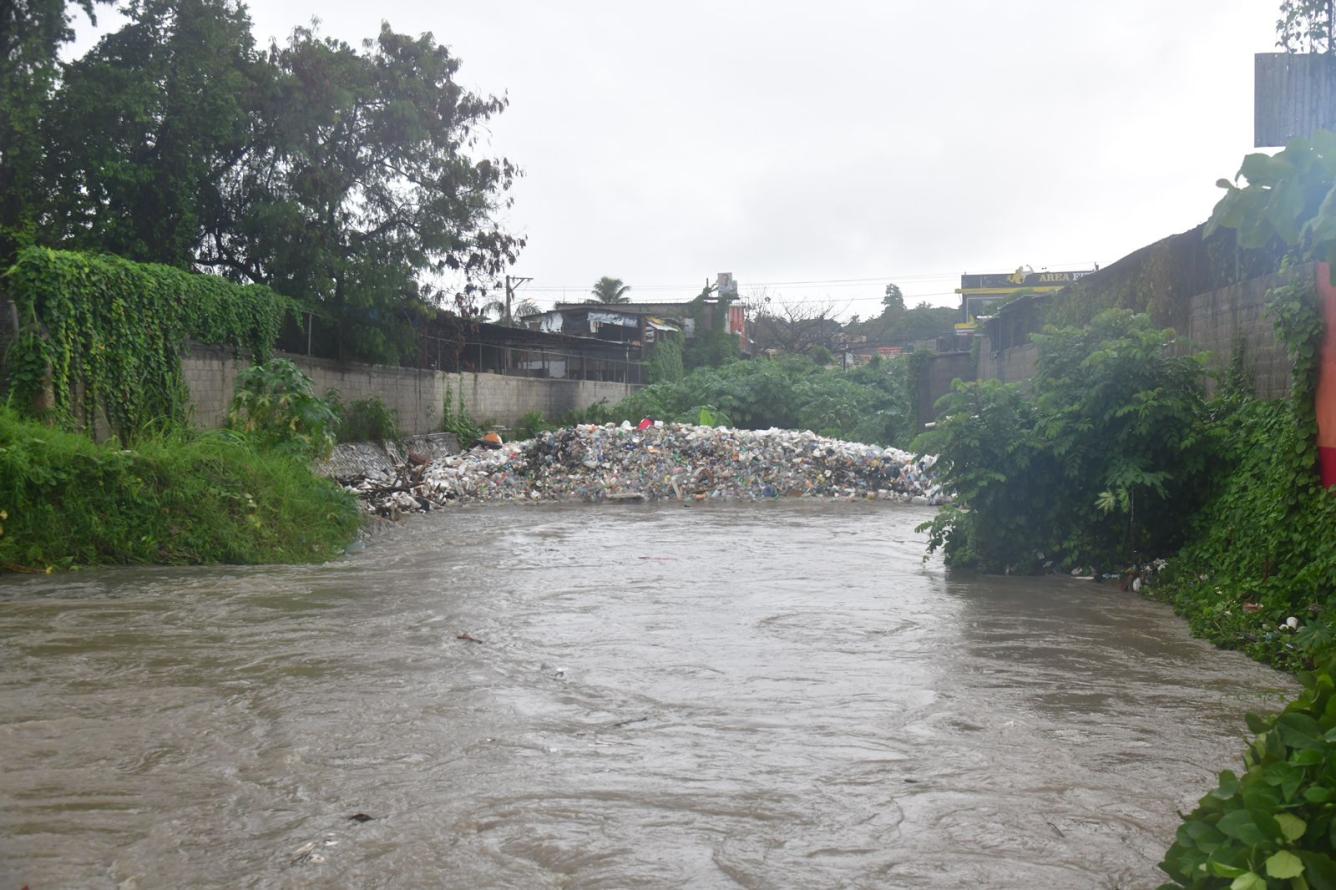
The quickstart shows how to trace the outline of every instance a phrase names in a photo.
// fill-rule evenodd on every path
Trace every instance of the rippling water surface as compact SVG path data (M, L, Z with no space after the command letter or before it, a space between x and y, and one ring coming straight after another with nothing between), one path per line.
M448 511L412 520L349 559L319 567L110 570L0 582L0 888L315 887L1152 887L1178 818L1241 753L1245 711L1277 707L1293 689L1285 677L1197 641L1166 609L1089 581L960 577L922 560L923 538L913 530L931 511L880 505L795 502L742 507L489 508Z

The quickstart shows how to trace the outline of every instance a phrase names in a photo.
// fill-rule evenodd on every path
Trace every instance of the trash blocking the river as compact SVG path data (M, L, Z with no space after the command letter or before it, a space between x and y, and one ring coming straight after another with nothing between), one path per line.
M893 500L927 506L949 502L934 473L935 455L920 456L894 448L841 441L802 431L772 429L756 431L656 422L646 426L581 425L544 433L534 439L447 455L435 454L428 462L403 460L391 468L335 478L362 499L369 511L387 518L462 503L575 501L579 502L758 500L785 497L815 497Z

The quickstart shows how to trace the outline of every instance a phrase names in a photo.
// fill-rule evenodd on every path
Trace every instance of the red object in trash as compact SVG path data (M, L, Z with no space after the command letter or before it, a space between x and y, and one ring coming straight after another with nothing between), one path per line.
M638 429L642 431L647 429L653 426L654 421L649 418L645 418L638 424Z

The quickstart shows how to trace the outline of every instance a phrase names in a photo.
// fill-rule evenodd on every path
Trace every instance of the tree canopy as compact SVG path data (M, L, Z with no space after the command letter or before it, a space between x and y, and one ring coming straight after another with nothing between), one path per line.
M22 182L23 189L0 188L0 220L10 260L18 243L34 243L108 253L222 275L238 282L261 283L298 300L335 330L339 355L387 360L407 346L410 322L428 306L452 304L471 316L524 244L496 222L519 170L509 160L480 154L482 127L507 106L507 99L471 93L456 82L461 61L429 33L408 36L384 24L374 38L355 46L299 26L285 42L257 49L246 8L234 0L130 0L123 8L127 23L62 70L54 51L70 36L71 8L92 12L92 0L66 4L28 0L4 12L23 27L0 34L8 53L0 71L0 184Z

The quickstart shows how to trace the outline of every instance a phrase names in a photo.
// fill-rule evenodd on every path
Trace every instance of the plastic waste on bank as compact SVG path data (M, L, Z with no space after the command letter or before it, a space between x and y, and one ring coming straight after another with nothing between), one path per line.
M491 450L480 448L434 459L428 465L400 464L392 477L361 476L339 480L363 499L370 511L387 516L438 508L448 504L494 502L674 500L689 503L713 500L754 500L784 497L817 497L895 500L920 505L942 504L949 500L936 480L934 455L919 456L893 448L840 441L805 432L775 429L755 431L662 422L647 418L639 425L583 425L544 433L523 443L494 443Z

